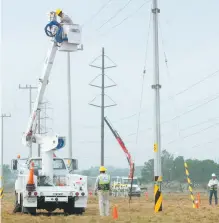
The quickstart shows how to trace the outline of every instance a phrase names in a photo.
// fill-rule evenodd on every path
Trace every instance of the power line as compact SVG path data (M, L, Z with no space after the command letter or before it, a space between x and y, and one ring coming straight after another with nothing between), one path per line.
M190 134L183 137L183 139L187 138L194 135L198 134L202 132L210 129L218 126L219 124L219 122L218 122L215 124L211 125L208 127L195 132L195 133Z
M118 10L117 10L115 14L102 24L96 31L100 30L102 27L113 19L121 12L134 0L128 0L130 1L126 2L126 4Z
M219 140L219 138L217 138L211 141L206 142L199 144L197 144L191 147L192 148L200 147L201 146L207 144L213 143Z
M137 10L126 17L121 21L115 25L110 28L113 29L121 25L122 23L123 25L123 21L124 22L135 15L138 11L139 12L140 9L144 7L143 6L147 5L145 4L151 2L151 0L147 1L149 0L147 0L138 8L137 9Z
M206 76L202 79L195 83L191 85L185 89L179 92L174 95L169 97L169 100L173 99L177 96L189 90L200 83L204 82L203 81L208 79L212 77L217 73L219 72L219 70L216 71ZM202 104L204 105L214 100L218 99L218 97L216 97ZM195 103L195 104L188 106L186 107L190 107L195 105L196 104L198 103ZM143 111L145 112L141 112L141 114L146 113L148 112ZM173 120L177 118L178 117L180 116L177 116L176 117L171 120ZM219 93L218 93L216 94L215 95L215 96L219 95ZM193 109L190 111L196 110L196 109L197 108ZM191 112L189 111L185 113ZM207 96L206 100L208 98ZM164 121L167 122L169 121ZM183 115L179 115L181 116ZM162 122L161 124L163 124ZM200 106L201 108L201 105Z
M137 125L136 143L137 145L138 140L138 136L140 124L140 118L142 105L143 97L144 87L144 83L146 71L147 58L148 52L148 46L150 33L151 19L152 15L151 17L151 12L150 15L148 28L148 32L146 44L145 57L145 61L142 79L141 93L140 98L140 103L138 116Z
M86 20L88 21L84 23L83 22L82 27L84 27L84 25L88 23L93 21L105 8L110 4L108 3L110 3L114 0L109 0L104 4L102 5L96 13L92 16L91 16L89 20Z
M179 139L183 140L189 137L200 133L210 129L218 126L219 125L219 121L218 123L212 125L206 128L202 129L198 131L185 136ZM171 144L179 140L177 139L173 140L172 140L165 145L167 145Z
M125 117L123 117L121 118L110 122L114 123L117 123L125 120L130 119L136 116L137 114L136 113ZM75 123L74 125L78 125L82 127L83 128L87 129L94 128L99 128L99 125L89 125L91 126L87 125L79 124Z
M179 115L176 116L171 119L161 122L161 125L168 123L174 120L187 114L195 110L196 110L201 107L215 100L219 99L219 93L217 93L214 98L212 98L201 104L200 104L194 108L184 112ZM144 130L139 131L141 132L144 132L150 130L152 130L152 128L148 128ZM137 134L135 133L131 133L133 134L129 134L128 136L135 135ZM193 105L189 105L191 106L195 105L194 103Z
M210 78L214 76L219 72L219 70L218 70L214 72L209 74L209 75L206 76L202 79L189 86L183 90L177 93L173 96L172 96L168 99L172 99L177 96L187 91L201 83Z
M169 76L170 76L168 64L168 60L166 54L164 45L164 41L162 33L162 30L160 22L158 23L159 25L160 31L160 35L161 37L163 50L165 61L166 66L167 70L168 77Z
M203 121L199 123L192 125L188 126L185 128L180 130L180 132L187 131L185 130L190 129L204 124L208 123L217 119L219 119L219 117L215 117L215 118L208 119L207 121Z
M194 108L184 112L179 115L178 115L171 119L163 122L161 123L163 124L167 123L175 119L185 115L195 110L196 110L201 107L213 101L218 99L219 98L219 94L218 92L217 96L199 105Z

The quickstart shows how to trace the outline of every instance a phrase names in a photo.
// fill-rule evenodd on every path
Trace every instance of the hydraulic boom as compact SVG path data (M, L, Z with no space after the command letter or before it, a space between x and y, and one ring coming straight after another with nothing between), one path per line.
M47 84L48 84L51 71L55 58L57 50L64 52L70 52L77 51L80 43L81 35L81 31L79 25L75 24L61 24L57 22L55 12L50 12L50 22L46 25L45 30L46 35L50 37L51 45L48 51L47 56L45 60L41 78L39 80L38 91L37 95L28 123L27 128L22 138L22 141L25 146L31 147L33 143L40 144L42 151L42 171L43 175L47 176L50 182L52 182L53 176L53 154L54 150L60 149L65 146L65 138L57 135L53 136L44 136L36 134L37 126L37 121L38 111L40 108L40 104L42 103Z
M133 178L134 170L134 164L132 160L131 156L125 145L118 132L114 129L113 128L110 124L106 117L104 117L104 119L109 128L115 137L125 154L128 161L130 167L129 178Z

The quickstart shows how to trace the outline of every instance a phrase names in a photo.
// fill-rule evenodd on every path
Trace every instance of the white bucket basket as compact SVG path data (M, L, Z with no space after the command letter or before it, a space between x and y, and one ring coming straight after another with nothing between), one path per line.
M60 51L69 52L77 51L78 49L78 47L81 43L81 28L78 24L68 25L70 24L67 24L63 25L63 34L66 38L67 36L68 41L66 41L62 42L62 43L58 50Z

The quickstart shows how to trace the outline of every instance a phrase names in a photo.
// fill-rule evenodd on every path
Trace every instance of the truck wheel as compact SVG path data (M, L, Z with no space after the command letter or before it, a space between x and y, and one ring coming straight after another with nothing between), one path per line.
M85 210L83 209L85 208L74 208L74 211L76 215L82 215Z
M36 215L36 208L34 207L30 207L26 208L28 207L23 207L24 213L34 215Z
M47 207L46 210L50 213L51 213L57 209L56 207L49 207L51 208Z
M36 208L34 207L28 207L28 208L23 206L23 200L22 195L20 201L21 208L21 212L25 214L37 215L36 214Z
M66 205L64 207L64 214L66 215L70 215L75 214L74 209L75 211L74 204L74 200L72 199L71 198L67 204L66 202Z
M15 201L13 213L21 212L21 206L22 205L18 204L18 195L19 194L15 193Z

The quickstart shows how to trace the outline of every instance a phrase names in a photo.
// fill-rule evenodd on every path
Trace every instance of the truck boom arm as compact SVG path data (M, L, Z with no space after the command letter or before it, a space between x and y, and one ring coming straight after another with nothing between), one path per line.
M104 120L108 126L114 136L118 142L125 154L130 167L129 178L133 178L134 169L134 165L133 161L131 157L131 155L127 149L125 145L118 132L114 129L113 128L110 124L106 117L104 117Z
M42 174L47 177L50 185L53 185L53 151L59 149L63 148L65 145L65 138L57 135L51 136L43 136L39 134L36 134L37 124L38 111L42 102L47 84L48 84L49 78L55 57L57 50L64 52L73 52L78 50L78 46L80 43L81 37L81 33L79 25L75 24L64 24L60 25L56 20L56 16L55 12L50 12L49 17L50 22L46 25L45 30L46 35L50 37L51 41L51 46L48 51L47 56L44 62L43 70L41 78L39 80L38 91L36 99L28 122L27 128L22 137L22 142L25 146L30 147L32 146L32 143L40 144L42 151Z
M46 87L48 83L49 78L53 64L57 50L57 44L54 42L52 42L51 46L48 51L47 56L44 63L44 66L41 78L39 80L38 91L37 95L28 123L27 128L23 136L22 140L23 144L27 146L31 146L32 142L36 142L38 137L37 136L33 138L34 134L35 135L37 119L37 112L40 108L40 105L42 102Z

